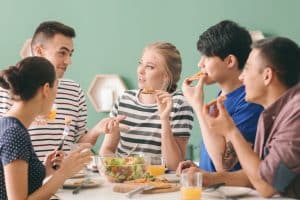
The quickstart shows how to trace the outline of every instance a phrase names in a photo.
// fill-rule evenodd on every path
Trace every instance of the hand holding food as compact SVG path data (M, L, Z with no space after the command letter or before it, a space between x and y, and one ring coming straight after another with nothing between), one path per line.
M215 99L213 100L206 105L207 109L208 108L210 116L215 117L217 117L219 113L219 111L217 105L217 99ZM226 100L226 96L220 96L217 98L221 100L219 101L223 101L222 102Z

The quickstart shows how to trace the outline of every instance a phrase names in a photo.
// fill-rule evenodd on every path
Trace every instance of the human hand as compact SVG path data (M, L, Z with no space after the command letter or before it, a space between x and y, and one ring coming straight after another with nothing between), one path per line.
M128 126L124 125L120 125L120 121L124 120L127 117L123 115L118 115L117 117L105 118L100 121L96 126L95 129L96 129L102 133L109 134L120 131L120 129L128 129Z
M194 162L190 160L185 160L187 161L181 161L178 166L176 170L176 173L178 177L183 171L184 171L192 167L196 167L197 169L197 166Z
M64 158L64 152L61 150L56 150L47 155L46 156L44 160L44 164L46 169L46 176L48 176L54 173L60 166ZM55 170L53 167L55 164L57 167Z
M156 90L155 95L156 100L158 107L158 109L161 121L162 120L169 120L169 118L173 103L171 94L165 91L160 90Z
M189 103L194 109L196 111L200 109L200 111L204 103L204 85L206 81L207 77L207 74L204 74L200 76L198 81L196 85L195 86L191 86L192 81L189 80L189 78L186 78L183 83L182 86L182 90L185 97Z
M211 111L211 104L206 104L203 108L203 113L206 121L211 131L219 134L227 138L227 134L229 134L232 130L236 129L236 128L235 124L225 108L224 103L225 98L221 96L217 98L216 104L215 106L217 110L212 116Z
M199 172L202 174L202 183L204 187L205 185L205 187L212 184L213 182L214 184L214 180L212 180L213 173L208 172L197 167L193 166L189 168L188 168L183 171L185 173L192 173L190 174L194 173Z
M57 171L63 175L64 175L66 179L71 177L77 173L82 169L88 164L91 162L93 154L92 153L90 149L91 149L91 144L87 143L78 143L75 148L71 151L69 153L66 157L61 164L60 168Z

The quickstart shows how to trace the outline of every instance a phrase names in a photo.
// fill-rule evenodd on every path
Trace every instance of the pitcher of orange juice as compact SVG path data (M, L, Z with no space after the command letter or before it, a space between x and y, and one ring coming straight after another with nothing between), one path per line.
M182 173L180 177L181 188L180 190L181 200L200 200L202 195L202 175L200 172L197 172L193 173Z
M163 175L165 172L165 163L163 157L160 155L146 155L145 158L145 160L147 164L147 171L150 175L155 176Z

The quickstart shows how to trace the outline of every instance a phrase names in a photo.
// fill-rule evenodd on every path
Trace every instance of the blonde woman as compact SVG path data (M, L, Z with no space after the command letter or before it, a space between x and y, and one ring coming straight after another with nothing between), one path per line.
M133 153L144 153L152 155L162 155L169 169L174 170L180 161L184 160L185 156L186 147L192 128L193 114L192 109L185 100L182 93L176 90L178 81L179 81L182 68L181 56L179 52L173 44L165 42L155 42L145 47L137 69L138 89L125 91L120 97L114 106L110 114L111 118L102 119L102 131L110 134L106 135L100 151L102 155L109 154L117 152L126 155L134 149ZM120 130L120 126L125 128Z

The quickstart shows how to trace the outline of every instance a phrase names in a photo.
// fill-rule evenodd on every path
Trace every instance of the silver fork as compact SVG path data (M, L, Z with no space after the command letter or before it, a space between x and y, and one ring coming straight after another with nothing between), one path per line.
M81 189L82 189L84 185L88 184L90 180L90 178L85 178L81 184L75 188L72 192L72 194L78 194Z
M137 149L138 145L139 144L135 144L135 145L128 153L126 157L128 157Z

